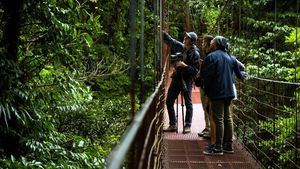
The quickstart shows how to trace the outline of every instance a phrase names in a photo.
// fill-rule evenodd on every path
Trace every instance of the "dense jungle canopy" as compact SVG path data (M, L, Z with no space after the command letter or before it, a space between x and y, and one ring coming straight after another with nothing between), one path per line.
M103 168L108 155L118 143L126 127L132 119L130 93L130 83L135 80L135 111L139 109L142 101L153 92L157 83L157 62L155 44L156 31L159 18L156 14L156 2L146 0L144 9L145 19L141 23L141 3L137 1L136 22L137 26L136 33L137 43L141 40L141 24L144 23L144 56L145 69L141 77L140 56L140 47L139 42L136 49L136 79L130 79L129 38L129 14L130 1L126 0L2 0L0 4L0 146L0 168ZM200 37L205 34L222 35L229 39L233 49L232 53L246 65L247 72L252 76L291 82L299 82L300 76L300 47L299 4L297 0L278 1L274 0L174 0L165 2L168 7L168 30L170 35L182 40L184 31L195 31Z

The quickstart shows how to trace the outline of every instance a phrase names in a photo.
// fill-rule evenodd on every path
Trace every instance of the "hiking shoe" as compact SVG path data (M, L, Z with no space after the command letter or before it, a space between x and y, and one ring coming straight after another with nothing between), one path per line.
M223 153L222 149L217 149L216 146L213 145L205 147L205 150L202 152L206 155L216 155L220 156L224 154Z
M191 131L191 127L189 126L185 126L183 130L183 133L190 133Z
M214 148L215 145L213 144L209 144L205 146L205 149L210 149Z
M199 138L200 137L203 137L203 135L208 135L210 132L206 127L202 132L198 133Z
M170 125L165 129L162 131L166 132L176 132L177 130L177 125Z
M223 152L226 153L234 153L234 151L232 147L233 146L224 146L223 148Z
M206 139L209 139L210 137L210 132L206 133L204 133L202 137Z

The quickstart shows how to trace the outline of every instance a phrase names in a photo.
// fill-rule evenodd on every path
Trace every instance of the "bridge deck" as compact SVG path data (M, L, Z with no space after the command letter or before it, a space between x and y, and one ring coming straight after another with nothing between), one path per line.
M181 106L179 103L179 120L178 124L179 128L179 133L164 133L164 138L163 142L165 150L163 157L163 168L166 169L220 169L256 169L260 167L256 162L239 143L237 140L234 140L234 148L235 152L232 154L225 154L225 152L223 156L214 156L204 155L203 152L204 148L209 142L208 140L198 137L197 133L204 129L204 113L200 101L200 97L198 88L195 88L192 95L194 112L193 119L192 128L191 126L192 132L188 134L182 134L182 123ZM167 127L168 123L168 116L165 110L164 127Z

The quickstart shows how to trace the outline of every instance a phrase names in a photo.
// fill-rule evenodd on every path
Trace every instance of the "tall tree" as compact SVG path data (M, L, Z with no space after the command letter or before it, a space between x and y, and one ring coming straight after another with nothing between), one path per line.
M0 44L4 46L2 52L0 62L0 112L0 125L1 123L0 132L0 146L4 148L4 151L7 156L11 154L19 156L21 151L22 145L18 143L20 143L21 136L17 133L9 132L12 128L14 130L18 128L18 121L17 117L18 113L14 111L25 102L25 101L14 92L12 90L16 88L19 80L20 80L21 70L19 69L18 58L18 50L20 30L21 25L22 21L22 13L24 5L24 0L4 0L2 4L4 12L3 20L0 22L5 23L3 34L3 37Z

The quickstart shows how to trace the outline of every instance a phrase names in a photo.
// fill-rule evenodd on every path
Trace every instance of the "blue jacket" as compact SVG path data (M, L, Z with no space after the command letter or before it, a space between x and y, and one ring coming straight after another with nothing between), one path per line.
M173 78L177 79L181 78L181 73L182 75L184 80L192 80L193 77L197 74L199 66L200 52L196 45L192 45L192 46L189 50L185 50L184 48L184 44L181 42L173 38L168 34L166 32L162 32L164 33L163 36L164 42L166 42L171 49L172 53L176 53L179 52L183 53L186 57L186 59L184 59L184 63L188 65L188 67L177 69L173 76Z
M216 50L212 52L205 58L205 59L203 67L201 73L201 77L203 80L203 85L205 93L211 100L213 100L230 99L234 98L233 83L233 77L232 79L233 71L233 63L230 56L224 51L220 50Z

